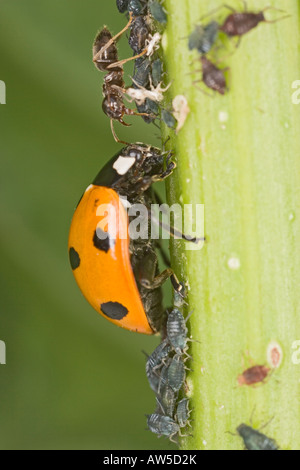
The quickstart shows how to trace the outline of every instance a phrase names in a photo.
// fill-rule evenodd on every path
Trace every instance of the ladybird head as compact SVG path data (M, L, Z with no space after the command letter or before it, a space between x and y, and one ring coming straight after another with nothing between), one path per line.
M98 174L93 182L96 185L114 188L118 193L130 196L134 196L138 195L150 186L152 181L156 175L160 175L164 170L165 153L162 153L158 148L143 144L137 143L125 147L118 152L102 169Z

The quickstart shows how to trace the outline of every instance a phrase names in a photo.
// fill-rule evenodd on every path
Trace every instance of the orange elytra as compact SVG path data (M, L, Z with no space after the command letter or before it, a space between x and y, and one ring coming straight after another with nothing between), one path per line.
M153 334L161 330L165 316L162 304L161 285L169 275L158 275L157 260L153 243L149 238L136 242L130 238L128 233L129 219L124 206L124 199L127 199L129 207L136 202L144 204L149 212L152 199L151 187L152 182L164 179L173 171L174 164L169 162L164 170L165 155L155 148L142 144L132 144L122 149L107 163L84 193L77 207L72 220L69 237L69 254L72 270L78 285L84 296L96 311L115 324L132 331L147 334Z

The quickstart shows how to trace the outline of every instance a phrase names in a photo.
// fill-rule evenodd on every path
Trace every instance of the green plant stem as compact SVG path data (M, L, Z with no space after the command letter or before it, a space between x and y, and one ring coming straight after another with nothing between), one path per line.
M300 104L292 104L293 82L300 79L299 28L299 5L297 1L274 0L267 2L286 11L292 16L273 24L263 23L244 36L239 46L230 57L224 47L217 50L215 57L224 59L220 67L230 66L227 77L229 90L224 97L215 93L213 99L201 92L192 82L201 76L201 72L189 73L200 68L196 52L188 52L187 38L201 16L222 4L222 0L165 0L164 6L168 12L168 21L163 40L165 67L172 84L169 94L170 99L179 94L186 95L191 112L177 136L172 132L170 144L175 153L177 168L168 185L169 202L204 203L206 245L199 251L185 251L185 242L175 241L171 245L172 263L177 273L189 286L190 329L192 336L201 342L192 344L193 371L188 377L193 415L193 436L183 440L182 447L186 449L243 449L242 438L232 435L241 422L249 423L253 414L253 427L259 427L274 417L263 432L277 441L281 449L300 449L300 366L292 363L292 343L300 337L300 255L299 246L300 222ZM272 341L277 341L283 350L283 361L266 382L256 387L238 385L236 377L252 364L267 364L267 346ZM265 6L260 0L248 1L248 11L258 11ZM268 19L277 18L282 13L271 10L265 13ZM227 0L228 4L241 11L243 7L241 2ZM230 12L221 9L213 18L224 19ZM230 41L225 43L232 51L233 45ZM164 128L164 138L170 133ZM200 82L198 87L207 90Z

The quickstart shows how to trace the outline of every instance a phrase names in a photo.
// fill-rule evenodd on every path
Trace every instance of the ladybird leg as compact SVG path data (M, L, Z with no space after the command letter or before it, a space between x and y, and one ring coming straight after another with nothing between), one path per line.
M155 275L157 267L157 258L155 252L148 254L143 260L139 268L139 281L142 286L147 289L153 290L160 287L169 277L175 291L184 298L185 293L184 286L178 279L174 272L171 268L167 268L159 274Z
M143 287L147 289L152 290L159 288L165 281L173 275L173 270L170 268L165 269L164 271L157 275L157 266L158 262L156 254L154 251L151 251L143 258L134 271L139 282Z
M167 177L171 175L173 171L176 166L175 162L170 162L167 167L166 170L161 173L157 175L154 175L151 177L152 183L165 180Z
M170 268L166 269L156 276L152 278L148 278L144 277L140 279L140 282L143 287L150 290L153 290L159 287L161 287L164 282L173 275L173 270Z
M186 291L184 283L180 282L174 272L173 273L171 276L171 282L175 292L177 294L181 297L181 299L185 298L186 294Z

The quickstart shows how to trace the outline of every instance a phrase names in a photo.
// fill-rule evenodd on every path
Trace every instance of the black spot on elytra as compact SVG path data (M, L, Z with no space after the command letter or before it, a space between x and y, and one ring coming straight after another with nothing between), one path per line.
M93 243L96 248L107 253L111 247L115 245L115 240L111 238L107 232L102 231L102 229L98 228L97 228L94 234L93 239Z
M102 312L107 316L112 319L116 320L120 320L125 317L128 313L128 309L121 304L122 303L114 302L105 302L107 303L102 303L100 306Z
M80 259L79 255L76 250L72 247L71 247L69 251L69 257L72 270L74 270L79 267L80 263Z

